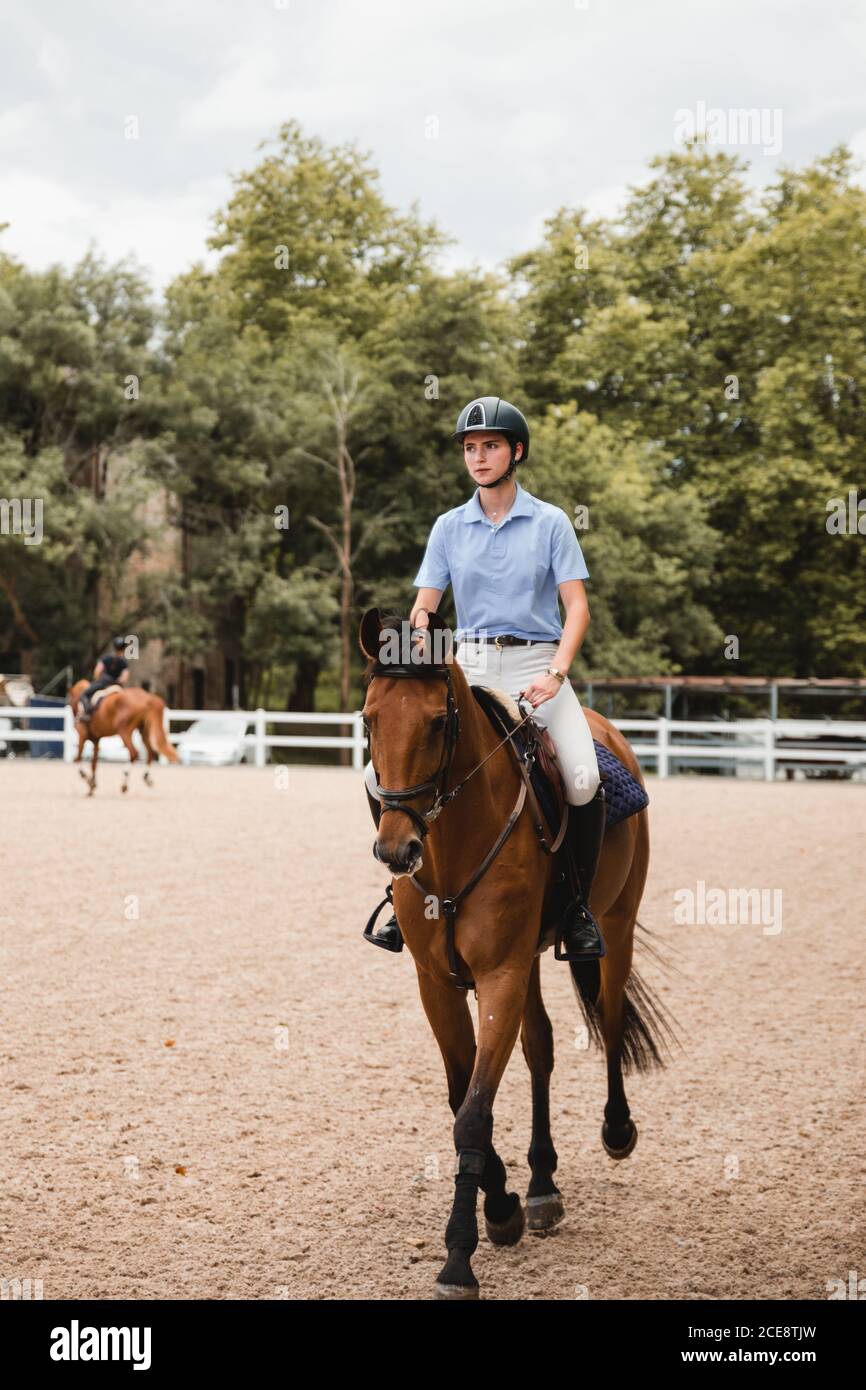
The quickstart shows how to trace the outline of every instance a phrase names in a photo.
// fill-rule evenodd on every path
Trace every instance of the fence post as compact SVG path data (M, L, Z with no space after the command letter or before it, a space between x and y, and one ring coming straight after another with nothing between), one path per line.
M64 704L63 754L64 763L74 761L75 751L75 726L72 708L69 704Z
M266 758L267 752L265 743L266 731L265 709L257 708L255 712L255 767L264 768L266 764Z
M658 747L658 755L657 764L659 777L665 779L669 777L669 727L667 718L661 718L659 722L657 743Z
M765 727L765 748L764 761L765 781L775 781L775 722L771 719L766 719L764 723Z
M364 750L365 740L363 728L363 719L361 711L354 710L352 720L352 735L353 739L352 752L352 765L355 770L364 770Z

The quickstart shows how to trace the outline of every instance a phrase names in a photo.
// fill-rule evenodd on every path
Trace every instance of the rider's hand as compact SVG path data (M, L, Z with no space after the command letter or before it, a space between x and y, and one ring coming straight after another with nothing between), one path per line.
M426 609L420 608L415 615L413 619L409 618L413 629L424 629L425 631L429 629L429 615ZM424 649L424 644L427 639L416 631L412 632L412 640L420 651Z
M561 688L561 682L553 675L544 675L533 680L523 693L523 697L534 707L535 707L556 696Z

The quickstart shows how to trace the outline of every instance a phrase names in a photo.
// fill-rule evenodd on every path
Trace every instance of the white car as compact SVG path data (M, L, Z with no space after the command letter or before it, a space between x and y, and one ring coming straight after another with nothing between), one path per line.
M246 715L224 714L216 714L199 719L177 738L176 746L182 765L224 766L243 762L247 750L245 741L248 719Z
M99 760L113 762L129 762L128 750L119 735L111 735L99 739ZM132 736L132 742L142 761L147 761L147 751L138 729L134 729ZM90 739L85 742L81 759L86 760L92 758L93 749Z

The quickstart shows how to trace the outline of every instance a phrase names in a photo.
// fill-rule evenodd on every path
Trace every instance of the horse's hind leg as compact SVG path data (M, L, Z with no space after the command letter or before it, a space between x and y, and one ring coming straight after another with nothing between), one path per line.
M471 1014L465 994L451 986L438 983L419 971L418 978L422 1004L440 1049L445 1067L450 1107L455 1118L465 1102L475 1062L476 1050ZM485 1195L484 1211L487 1236L495 1245L516 1244L524 1230L524 1215L518 1194L506 1192L506 1168L490 1141L484 1150L484 1160L474 1192L479 1186ZM471 1299L478 1297L478 1285L469 1267L466 1255L466 1277L453 1282L443 1282L441 1275L437 1287L438 1298ZM474 1242L468 1255L477 1247L477 1221Z
M145 784L151 788L154 784L153 778L150 773L150 767L154 762L158 761L158 756L151 742L147 727L146 720L141 723L140 730L141 734L147 753L147 764L144 771L143 778Z
M531 1177L526 1200L527 1220L530 1231L548 1230L564 1218L564 1210L561 1196L553 1180L558 1161L550 1130L549 1089L554 1063L553 1029L542 999L540 984L540 958L534 958L523 1014L521 1034L522 1049L531 1076L532 1108L532 1133L528 1157L531 1170Z
M132 727L128 724L118 726L116 732L121 738L129 754L130 764L134 765L138 758L138 754L132 739ZM124 770L121 792L125 793L129 791L131 767Z
M623 1080L623 1045L625 1021L626 986L631 968L633 943L634 917L630 908L624 908L618 916L615 911L604 916L601 924L608 952L600 964L601 986L598 1003L599 1023L605 1047L607 1070L608 1093L602 1129L602 1143L610 1157L620 1159L628 1157L637 1142L637 1128L631 1117Z

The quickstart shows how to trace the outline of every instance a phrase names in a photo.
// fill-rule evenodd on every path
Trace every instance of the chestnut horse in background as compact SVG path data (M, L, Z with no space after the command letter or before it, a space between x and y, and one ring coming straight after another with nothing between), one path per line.
M74 762L81 763L85 742L90 738L93 750L90 776L80 767L80 775L88 783L90 796L95 792L99 739L118 734L128 750L131 764L135 763L139 756L132 738L133 732L138 728L147 751L147 765L143 779L148 786L154 785L149 769L160 753L173 763L180 761L165 732L164 721L165 701L139 688L123 688L105 693L98 702L89 720L85 722L77 717L78 700L90 682L82 678L68 691L67 700L76 716L80 744ZM122 792L128 792L130 772L127 768L121 788Z
M362 616L358 641L366 658L364 718L378 784L384 794L373 855L392 870L393 901L402 935L415 961L422 1004L443 1056L457 1157L454 1202L445 1234L447 1258L436 1282L436 1298L478 1299L479 1287L469 1261L478 1244L477 1192L483 1190L486 1232L494 1245L513 1245L521 1238L527 1221L519 1194L506 1191L506 1170L493 1145L493 1104L519 1032L531 1079L532 1125L527 1211L530 1230L544 1231L564 1216L562 1197L552 1178L558 1162L550 1130L549 1086L553 1063L553 1030L542 1000L538 951L544 899L559 865L543 849L518 798L523 781L515 758L486 717L450 649L436 663L429 646L447 628L437 613L430 612L428 629L411 629L410 638L425 660L401 660L396 675L389 675L379 647L410 626L373 608ZM649 823L646 809L606 829L590 901L607 946L604 958L569 963L590 1038L606 1048L608 1090L601 1141L612 1159L626 1159L638 1139L623 1086L623 1072L664 1065L661 1050L675 1033L653 993L632 969L634 935L649 859ZM640 767L625 738L600 714L586 710L592 731L641 782ZM465 990L455 977L445 921L450 913L461 976L471 975L478 1003L477 1040ZM455 910L452 899L472 879L517 806L521 806L509 837ZM459 795L440 797L465 780Z

